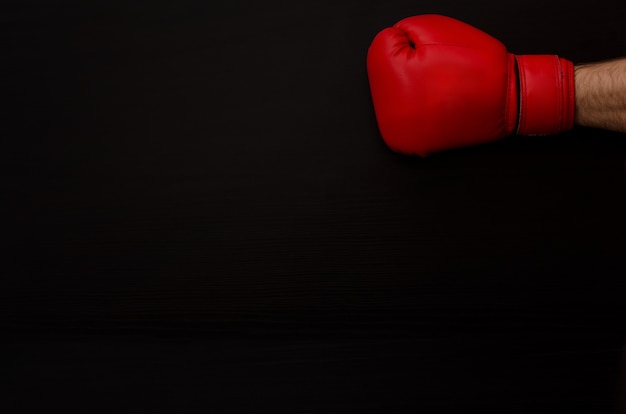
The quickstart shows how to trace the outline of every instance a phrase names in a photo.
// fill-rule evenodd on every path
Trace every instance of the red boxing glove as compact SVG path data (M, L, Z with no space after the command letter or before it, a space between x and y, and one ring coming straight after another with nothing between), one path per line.
M368 74L374 107L381 135L390 148L398 152L425 156L433 152L491 142L514 133L522 135L542 135L555 134L573 128L575 105L574 69L572 62L554 55L515 55L508 53L504 45L496 39L469 25L454 19L439 15L421 15L404 19L391 28L386 28L375 37L369 49L367 59Z

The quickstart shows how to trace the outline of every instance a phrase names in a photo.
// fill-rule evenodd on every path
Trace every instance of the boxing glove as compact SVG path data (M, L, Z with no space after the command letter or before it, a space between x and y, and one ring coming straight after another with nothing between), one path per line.
M572 62L554 55L512 55L501 42L472 26L449 17L431 14L409 17L378 33L369 47L367 59L368 76L375 113L380 132L387 145L393 150L401 153L425 156L433 152L491 142L515 133L521 135L542 135L555 134L573 128L575 106L574 70Z

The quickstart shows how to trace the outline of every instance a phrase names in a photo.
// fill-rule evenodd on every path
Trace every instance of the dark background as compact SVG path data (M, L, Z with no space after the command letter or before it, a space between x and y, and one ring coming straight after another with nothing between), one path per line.
M500 39L514 53L555 53L579 63L626 56L626 1L591 1L582 8L568 1L464 2L460 1L113 1L14 2L2 13L4 94L11 106L2 113L5 129L0 150L3 253L0 286L1 367L4 412L28 412L41 407L80 412L371 413L495 412L500 413L615 413L621 348L626 340L624 318L624 167L626 140L621 134L582 128L554 137L511 137L493 144L416 158L392 154L379 136L370 99L365 62L367 47L377 32L406 16L435 12L463 20Z

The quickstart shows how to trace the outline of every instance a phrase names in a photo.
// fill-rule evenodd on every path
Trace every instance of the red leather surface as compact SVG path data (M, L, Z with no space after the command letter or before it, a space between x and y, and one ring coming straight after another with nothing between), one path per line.
M554 134L570 129L573 125L575 107L574 92L574 83L573 64L569 61L554 55L522 55L516 57L519 72L521 101L518 134L523 135L541 135Z
M518 95L518 80L515 68L515 56L509 53L501 42L472 26L449 17L431 14L409 17L382 31L375 37L369 49L367 63L371 93L381 135L390 148L398 152L424 156L437 151L491 142L514 133L518 122L520 102L524 111L519 130L522 134L552 134L571 128L573 120L573 68L565 59L526 56L521 59L524 77L521 100Z

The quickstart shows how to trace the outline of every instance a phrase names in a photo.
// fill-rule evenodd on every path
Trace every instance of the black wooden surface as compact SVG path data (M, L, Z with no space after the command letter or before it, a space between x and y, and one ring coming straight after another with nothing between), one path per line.
M464 20L501 39L513 53L555 53L579 63L626 56L626 2L598 0L581 8L566 1L465 2L457 1L218 2L171 1L14 2L2 16L5 95L11 107L3 113L1 164L3 262L0 283L0 321L4 412L32 412L43 407L80 412L155 412L296 413L381 412L614 413L621 348L626 340L624 318L624 166L626 143L624 135L582 128L554 137L511 137L494 144L442 153L421 160L390 153L377 132L364 66L367 47L378 31L409 15L436 12Z

